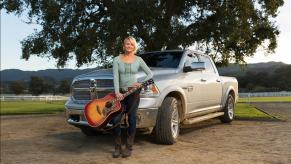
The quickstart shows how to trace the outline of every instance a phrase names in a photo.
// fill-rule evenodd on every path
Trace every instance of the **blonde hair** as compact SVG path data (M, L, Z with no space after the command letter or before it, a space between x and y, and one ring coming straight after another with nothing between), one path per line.
M123 51L124 49L124 44L126 40L127 40L134 45L134 53L136 54L138 47L137 48L137 43L135 38L131 36L129 36L125 38L123 42Z

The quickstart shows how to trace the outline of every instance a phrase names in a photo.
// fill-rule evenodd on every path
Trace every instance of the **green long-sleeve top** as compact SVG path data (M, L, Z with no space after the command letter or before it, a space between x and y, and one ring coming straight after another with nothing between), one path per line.
M121 60L121 56L119 55L113 59L113 67L114 85L115 93L120 93L119 89L121 88L125 90L127 90L128 87L132 87L135 82L137 82L137 80L136 75L140 67L141 67L146 74L147 75L144 81L146 81L152 78L153 76L152 72L141 57L137 56L136 57L135 61L131 63L126 63Z

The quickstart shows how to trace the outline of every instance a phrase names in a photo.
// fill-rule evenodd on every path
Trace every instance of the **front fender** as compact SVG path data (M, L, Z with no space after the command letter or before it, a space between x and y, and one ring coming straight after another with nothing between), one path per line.
M234 100L235 98L235 102L237 102L238 97L237 99L237 93L235 92L235 88L233 86L229 86L224 92L222 99L222 103L221 103L223 108L224 107L225 107L228 96L231 91L233 91L235 95Z
M162 91L160 97L159 95L159 100L158 100L156 105L159 107L161 106L165 98L170 95L173 96L173 94L178 95L179 95L180 99L181 99L182 111L179 111L184 115L185 115L185 111L188 111L186 110L187 108L187 100L185 91L180 87L174 86L169 86L167 87Z

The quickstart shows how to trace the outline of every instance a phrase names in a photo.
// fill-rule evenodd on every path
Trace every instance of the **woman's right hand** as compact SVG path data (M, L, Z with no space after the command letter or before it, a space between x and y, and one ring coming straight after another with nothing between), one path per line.
M116 95L117 99L121 101L121 100L125 99L124 98L123 94L119 93L116 93Z

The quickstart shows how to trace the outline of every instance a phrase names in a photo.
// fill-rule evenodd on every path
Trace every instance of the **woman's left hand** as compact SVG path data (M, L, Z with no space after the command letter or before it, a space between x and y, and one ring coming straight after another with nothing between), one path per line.
M141 83L135 83L134 82L133 87L137 88L141 86Z

